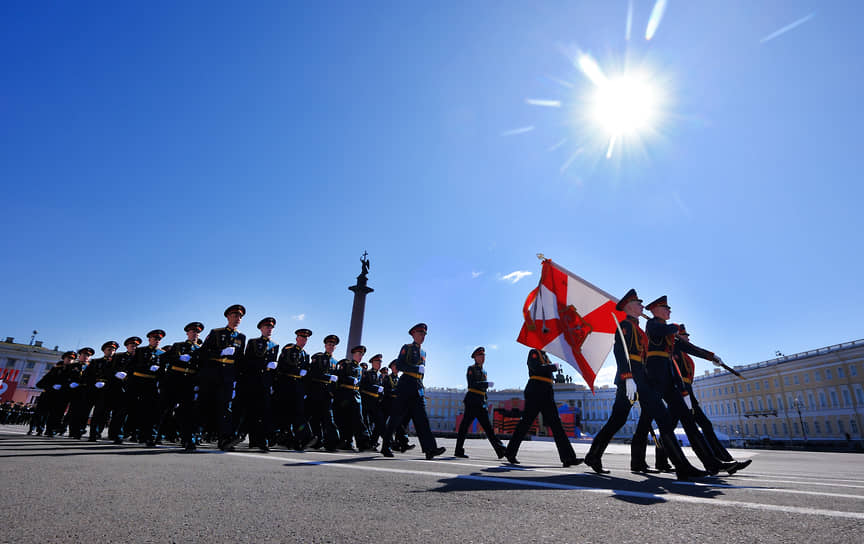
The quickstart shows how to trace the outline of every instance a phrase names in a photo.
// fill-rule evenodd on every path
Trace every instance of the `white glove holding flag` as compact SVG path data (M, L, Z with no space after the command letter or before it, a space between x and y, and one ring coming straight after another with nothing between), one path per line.
M303 377L307 374L307 370L305 369L301 369L299 373L300 376Z
M724 364L723 363L722 359L718 356L715 355L713 360L713 364L718 367L720 367Z
M335 375L329 375L331 376L329 378L331 382L336 382L338 379L339 378Z
M235 350L234 346L225 348L221 351L221 355L224 356L230 356L234 354Z
M55 390L60 390L62 386L60 384L56 384L51 387Z
M105 386L105 382L101 381L97 381L94 385L97 389L100 389L104 387Z
M122 380L126 378L127 375L128 374L122 371L118 371L115 375L116 378Z
M267 363L267 369L272 369L270 370L276 369L277 365L277 362L275 361L271 361Z
M494 381L487 381L487 387L490 388L494 386Z
M627 398L632 403L636 401L637 387L635 382L632 378L628 378L625 380L626 394Z
M151 365L149 369L152 372L156 372L159 370L159 366L157 365Z
M69 386L73 389L77 388L80 385L76 382L70 382Z
M191 359L191 355L187 354L184 354L179 357L179 359L180 361L185 362L189 362Z
M689 411L693 411L692 401L689 395L683 397L684 402L687 407Z
M418 373L423 374L425 374L425 365L419 365L418 368Z
M384 389L383 386L379 386L381 385L377 386L377 389L379 394L383 392Z

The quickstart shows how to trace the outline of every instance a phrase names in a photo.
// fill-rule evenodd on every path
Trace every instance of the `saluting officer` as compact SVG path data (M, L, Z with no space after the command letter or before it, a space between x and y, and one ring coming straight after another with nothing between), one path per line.
M563 428L554 398L553 381L553 374L558 368L558 364L551 362L544 351L537 349L533 349L528 353L527 363L529 375L529 380L524 390L525 408L521 418L505 450L505 456L510 464L520 464L516 457L521 443L538 414L542 414L544 424L548 426L552 431L561 462L565 468L580 463L584 460L577 457Z
M304 405L305 391L303 379L307 374L310 368L310 357L304 348L313 331L305 328L295 330L295 342L283 347L277 361L275 391L276 413L275 422L279 432L278 440L285 446L302 450L311 445L314 439L308 424Z
M83 377L88 396L88 414L92 406L93 411L90 422L89 435L88 441L95 442L101 438L101 434L109 416L109 393L112 373L114 354L120 345L115 341L107 341L101 347L104 356L92 360L84 372Z
M359 345L351 348L351 359L344 360L337 370L337 388L335 394L335 406L334 411L341 439L339 449L352 450L352 440L356 440L357 449L361 451L371 449L369 434L363 420L361 397L359 384L362 378L362 369L360 365L360 361L367 351L365 346Z
M161 357L165 352L158 346L166 334L164 330L154 329L147 333L148 345L135 350L128 385L128 390L130 402L130 413L133 423L132 428L137 429L137 441L150 447L156 447L156 425L158 421L158 387L157 383L164 369Z
M370 435L370 444L373 449L378 447L378 438L385 432L386 422L382 408L383 379L380 373L383 354L374 354L369 361L371 368L363 372L360 384L362 411L364 422Z
M90 363L90 358L95 354L95 350L89 347L85 347L78 350L78 359L67 368L69 387L69 409L67 417L70 438L79 439L83 436L87 422L90 408L86 379L84 374Z
M246 308L238 303L227 308L224 313L227 320L227 327L215 328L209 332L198 353L199 359L199 405L202 417L209 419L209 424L205 424L205 428L214 428L219 434L219 448L225 451L232 451L241 438L236 434L232 412L237 377L235 363L242 359L246 343L246 336L236 330L246 312Z
M465 410L458 431L454 455L461 458L469 458L463 449L469 425L476 419L479 423L491 444L498 458L505 457L505 447L496 436L488 415L487 398L487 391L489 387L494 386L494 382L488 381L487 373L483 367L485 362L485 348L481 346L475 349L471 355L475 363L468 367L466 376L468 389L464 401Z
M277 320L273 317L264 317L256 326L261 332L261 336L250 340L247 344L243 359L238 366L239 376L238 396L241 400L242 426L248 430L250 447L256 447L263 453L269 453L269 442L272 431L271 398L271 390L276 369L279 352L279 345L271 341L271 336Z
M66 366L72 363L78 355L75 351L68 351L63 353L60 361L55 364L36 384L37 388L43 389L40 402L46 405L47 419L45 437L52 437L61 430L63 416L65 412L67 403L67 394L63 390L68 384L67 379Z
M174 412L180 431L181 444L186 452L193 452L197 449L193 439L197 417L195 398L195 389L197 385L198 359L197 354L202 344L200 334L204 329L202 322L190 322L184 328L187 337L185 341L174 343L163 357L166 363L165 372L159 383L160 391L159 413L160 412L159 427L160 431Z
M323 446L329 451L335 451L339 443L339 434L334 422L333 411L333 396L331 385L337 381L337 363L332 354L339 341L338 336L331 334L324 338L324 352L315 353L311 358L310 369L305 378L306 392L306 411L312 433L317 439L308 447L317 448Z
M394 402L392 415L383 439L381 453L386 457L394 457L390 446L396 427L409 419L413 421L417 435L427 459L430 460L444 453L446 448L438 446L431 429L426 411L423 380L425 372L426 352L421 347L429 330L425 323L418 323L408 330L413 339L412 343L403 345L397 358L397 368L403 373L397 384L397 397Z
M118 354L113 358L111 371L112 377L109 386L109 404L111 411L111 416L109 426L108 438L116 444L122 444L123 439L128 435L130 430L127 421L130 417L129 410L130 401L129 400L128 383L136 349L142 342L141 337L131 336L124 341L125 352Z

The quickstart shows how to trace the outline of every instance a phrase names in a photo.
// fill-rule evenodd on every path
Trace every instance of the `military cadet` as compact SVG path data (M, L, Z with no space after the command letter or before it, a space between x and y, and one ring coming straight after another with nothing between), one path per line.
M386 429L386 422L382 408L383 378L380 373L383 354L376 354L368 361L372 368L363 372L360 384L360 390L364 423L370 435L370 442L372 449L378 448L378 439Z
M733 461L720 461L713 453L696 425L691 409L691 399L672 360L678 329L677 324L666 324L672 312L665 294L645 306L653 315L646 325L646 334L648 339L646 363L647 376L653 386L667 404L671 421L680 420L689 440L692 448L709 473L714 474L720 471L734 469L737 464ZM640 416L631 446L631 452L643 451L651 423L650 414ZM683 351L695 353L698 348L688 343L680 345ZM664 448L667 441L663 441ZM640 460L644 459L644 452Z
M362 369L360 365L360 361L367 351L366 346L358 345L351 348L351 359L344 360L337 370L337 378L334 405L334 412L341 439L339 449L352 450L352 440L356 440L357 450L364 451L371 449L369 433L363 420L361 396L359 384L362 378Z
M34 402L35 404L30 421L30 426L27 433L29 435L34 433L38 436L42 436L47 420L47 410L48 402L43 400L45 400L44 393L35 398Z
M249 432L249 448L257 448L264 453L268 453L272 429L271 391L279 354L279 345L271 341L271 336L277 320L273 317L264 317L256 326L261 332L261 336L248 341L243 359L238 364L238 398L241 402L241 415L237 430L242 434L241 427Z
M331 385L339 379L336 375L337 365L332 353L339 342L338 336L331 334L324 338L325 352L318 352L312 356L309 371L305 378L306 392L306 414L309 420L311 432L318 439L308 446L314 448L323 446L329 451L335 451L340 441L338 432L334 422L333 411L333 394Z
M692 385L695 374L695 364L689 353L682 349L682 344L689 343L690 336L684 324L680 324L678 333L673 353L673 362L676 366L691 400L695 420L715 457L722 461L735 461L729 452L722 444L714 431L712 423L705 414L694 395ZM722 359L711 352L691 344L692 354L701 358L711 361L717 366L722 365ZM664 471L668 469L668 462L664 451L661 447L657 447L655 456L657 469ZM749 459L744 461L737 461L735 466L726 470L730 475L748 466L753 461ZM640 439L640 444L647 444L647 438ZM641 450L641 455L644 460L644 445ZM677 426L678 422L677 417L672 424ZM633 443L637 442L637 437L634 437Z
M429 330L425 323L418 323L408 330L414 342L403 345L397 358L397 368L403 373L397 384L397 396L394 400L391 417L383 438L381 452L386 457L394 457L390 447L393 435L398 426L409 419L413 421L416 432L428 461L444 453L447 449L438 446L431 429L426 411L423 377L425 373L426 353L421 347Z
M77 360L67 367L69 386L69 410L67 418L70 438L79 439L83 436L91 407L89 403L89 398L85 375L86 370L90 363L90 359L95 353L95 349L88 347L79 349Z
M282 349L277 362L275 390L276 411L275 422L279 432L278 440L282 445L302 450L311 445L315 439L310 430L305 411L305 391L303 378L307 375L310 368L310 357L304 348L313 331L305 328L295 330L295 343L289 344Z
M192 453L197 450L193 438L197 416L195 398L195 389L197 385L198 359L196 355L202 344L200 333L205 329L201 322L190 322L183 328L188 338L184 341L175 343L162 357L165 364L165 371L159 382L160 391L159 406L159 430L157 434L161 433L166 422L174 412L179 427L181 444L186 452Z
M122 444L123 439L128 436L127 423L129 416L129 394L127 389L135 352L137 348L142 342L141 337L131 336L124 341L125 352L117 355L112 359L111 376L109 387L109 398L108 402L111 412L108 437L115 444Z
M524 390L525 408L521 418L505 450L505 456L510 464L520 464L516 456L522 441L539 413L542 414L544 424L548 426L552 431L561 462L565 468L580 463L584 460L577 457L563 428L554 398L553 381L553 374L558 368L558 364L551 362L543 350L533 349L528 354L527 363L529 375L529 380Z
M398 395L397 391L399 378L398 360L394 360L389 363L387 368L382 369L383 375L383 387L384 385L382 408L386 424L382 431L382 440L393 413L393 406ZM417 446L408 442L407 426L411 415L403 413L397 425L396 423L392 449L397 450L403 453ZM386 373L389 368L389 375Z
M104 357L91 360L83 374L84 385L86 389L88 400L87 414L93 410L90 422L88 441L95 442L100 439L102 431L107 421L109 411L108 398L109 384L111 380L112 359L119 345L116 341L107 341L100 347Z
M60 361L53 367L37 382L36 387L44 390L40 402L45 404L47 417L45 436L51 437L62 430L62 421L68 401L67 393L68 389L66 366L71 364L77 357L77 351L68 351L63 353Z
M136 349L131 366L128 381L128 396L130 403L131 428L138 432L129 431L138 442L154 448L156 444L156 426L158 422L159 403L158 398L158 381L161 377L164 370L164 363L161 358L165 352L158 346L166 334L164 330L154 329L147 333L148 345Z
M200 412L205 421L204 429L215 428L219 435L218 447L224 451L233 451L235 446L241 441L240 437L236 434L232 411L236 384L236 362L242 359L246 344L246 336L237 329L246 311L244 306L236 304L227 308L224 313L227 320L226 327L211 329L198 352L199 360L199 404Z
M485 348L481 346L475 349L470 356L475 362L468 367L466 376L468 389L463 402L465 407L463 417L459 426L454 455L461 458L469 458L463 449L469 425L476 419L479 423L491 444L498 458L505 457L505 447L496 436L488 415L487 398L487 389L495 384L488 380L487 373L483 367L485 362Z

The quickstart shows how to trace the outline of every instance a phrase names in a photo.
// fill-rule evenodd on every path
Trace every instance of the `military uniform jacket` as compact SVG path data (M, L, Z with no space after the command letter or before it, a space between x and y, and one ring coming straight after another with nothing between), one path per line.
M537 393L548 394L553 394L553 376L555 369L545 352L537 349L531 349L528 355L527 362L529 379L525 389L525 394L533 394Z
M486 392L488 388L488 380L486 371L479 365L475 363L468 367L466 375L468 389L464 401L466 402L486 402Z
M124 380L117 379L115 375L118 372L126 372L127 374L131 374L131 368L134 354L127 351L116 355L112 359L109 372L112 389L119 390L121 389L128 379L128 377Z
M148 380L155 380L164 370L164 364L161 358L165 352L158 347L154 348L149 346L138 347L135 352L129 371L129 378ZM150 368L154 366L159 367L155 371Z
M37 382L36 387L42 389L51 396L59 391L54 391L54 385L66 385L66 378L65 365L58 363L53 367Z
M222 365L233 365L243 357L246 344L246 336L238 331L227 327L213 329L209 332L200 349L199 358L199 368L213 368ZM229 347L234 347L234 354L225 356L221 355L222 351Z
M337 370L337 392L341 393L343 397L350 395L358 402L360 402L360 397L359 386L362 376L362 369L356 361L352 360L345 360L339 366Z
M238 369L239 375L244 377L261 376L268 372L272 373L274 371L267 369L267 364L272 361L275 362L279 355L279 345L271 341L269 337L262 337L251 339L248 343L242 360L238 362Z
M362 373L360 384L360 391L362 395L368 399L380 399L381 395L379 392L378 387L383 385L381 376L378 371L371 369Z
M714 361L715 354L712 352L697 346L680 338L676 340L673 353L673 359L684 383L686 388L692 393L692 385L695 373L695 364L690 354L707 360Z
M81 363L77 362L74 362L67 366L65 370L66 375L65 378L66 383L70 386L70 391L77 393L82 391L85 389L84 385L84 378L82 377L83 367ZM77 384L73 389L72 384L73 384Z
M306 383L314 387L328 387L330 383L330 376L336 374L336 360L330 355L325 352L318 352L311 357L310 367L309 372L306 377Z
M297 379L301 379L300 370L310 371L310 358L307 352L302 348L292 343L283 347L278 359L277 372L277 376L283 376Z
M397 369L402 373L399 379L398 385L398 389L402 391L416 390L417 393L422 396L424 392L423 377L419 367L423 365L425 370L426 358L426 353L418 343L412 343L403 345L397 358Z
M174 343L162 358L166 365L166 374L169 376L177 374L190 375L197 373L200 361L198 356L200 348L202 344L202 340L198 339L194 342L186 341ZM183 361L179 358L184 355L190 355L190 361Z
M87 389L93 392L100 391L94 387L96 383L100 381L108 385L113 374L111 371L113 357L110 359L104 357L91 360L82 373L82 380ZM100 390L105 391L105 386Z
M648 339L644 331L639 327L638 318L628 317L620 322L620 327L624 338L622 343L621 334L616 332L613 352L616 360L617 368L614 383L620 387L628 378L634 378L638 383L645 375L645 359L647 351Z
M392 374L390 374L383 379L383 385L384 389L383 394L385 402L392 402L392 400L398 396L397 391L398 381L399 381L398 377Z
M647 362L654 365L666 365L674 387L685 396L688 394L677 368L672 360L672 356L676 345L676 338L679 328L677 324L668 324L661 318L650 318L646 326L646 331L649 341L647 355Z

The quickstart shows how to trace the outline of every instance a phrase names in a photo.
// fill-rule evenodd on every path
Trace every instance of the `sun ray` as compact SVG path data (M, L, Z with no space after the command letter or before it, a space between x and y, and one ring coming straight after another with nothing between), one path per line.
M667 0L656 0L651 12L646 29L645 38L648 42L653 38L662 20L667 4Z
M607 79L596 60L588 54L583 53L578 55L576 61L576 65L585 76L593 83L599 86L605 83Z
M556 150L565 144L568 140L567 138L564 138L559 141L547 149L547 151L551 152Z
M561 101L557 100L538 99L534 99L526 98L526 103L530 105L540 106L547 107L561 107Z
M610 138L606 153L606 159L610 159L612 155L617 138L617 134L613 134Z
M628 0L628 7L626 20L625 33L625 40L628 41L630 40L632 27L633 9L633 0Z
M571 89L575 88L575 85L573 83L547 75L546 78L564 87Z
M533 131L536 128L533 126L525 126L505 131L500 134L503 136L509 136L521 134Z
M564 173L571 165L575 160L582 152L582 148L578 148L562 165L560 168L560 173Z
M774 39L792 30L814 18L817 13L814 11L806 16L793 22L766 36L761 39L759 43L764 43Z

